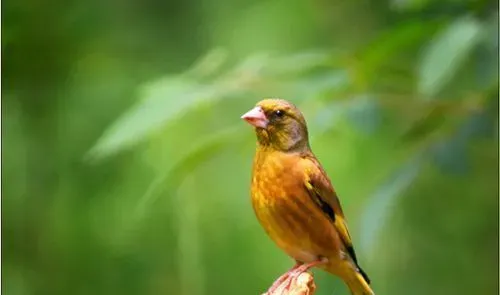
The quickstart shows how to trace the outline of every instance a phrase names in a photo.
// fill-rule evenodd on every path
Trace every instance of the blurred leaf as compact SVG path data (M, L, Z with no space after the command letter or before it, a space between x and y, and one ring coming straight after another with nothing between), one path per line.
M253 77L256 76L260 76L261 72L267 67L268 67L272 59L271 55L267 53L258 53L260 54L251 55L245 59L234 68L232 75L237 74L241 74Z
M446 120L446 109L441 106L436 106L431 108L413 123L407 131L402 135L401 140L403 142L414 142L420 140L441 127Z
M313 50L315 51L299 52L301 53L291 54L287 56L277 56L274 60L271 66L269 67L268 74L277 75L284 75L289 76L299 74L312 69L316 67L325 67L329 64L332 59L333 54L331 52L323 50Z
M338 127L338 123L343 119L349 119L355 127L360 129L362 132L371 133L377 130L381 123L381 110L377 101L372 96L365 94L360 95L341 100L327 101L322 103L318 103L315 108L314 114L308 124L310 129L316 131L310 137L312 141L323 133ZM315 102L306 102L307 105L311 105Z
M472 112L468 117L462 124L461 128L459 130L459 135L465 138L475 138L473 139L484 137L482 138L492 136L493 132L493 128L495 124L494 118L485 110L478 112Z
M215 48L199 59L187 72L188 75L191 74L196 77L203 77L212 75L216 73L222 66L227 59L228 52L221 48Z
M335 101L328 103L321 106L321 109L317 110L315 114L309 122L308 126L310 130L315 130L315 133L310 135L311 141L314 141L316 137L325 132L334 128L345 113L345 111L348 107L348 102L342 101Z
M494 121L486 111L485 111L471 113L449 137L441 140L430 147L429 151L432 159L438 168L447 173L464 175L468 172L471 166L469 153L467 151L468 146L472 141L474 139L481 137L493 136L493 132Z
M400 60L396 59L397 55L412 48L433 32L438 24L437 22L422 22L412 20L399 23L380 34L361 54L360 58L362 62L359 69L370 75L380 75L379 68L388 63L395 63L396 65L400 65ZM406 69L408 67L402 67Z
M469 160L466 148L465 142L456 137L452 137L450 140L446 139L439 142L433 145L431 149L431 157L433 161L439 169L446 173L459 174L464 174L468 171L469 167Z
M498 74L499 76L498 67L498 49L488 48L484 46L478 46L475 56L476 60L476 73L475 77L476 83L480 88L486 90L491 87L495 87L495 85L498 85Z
M469 55L471 51L478 43L482 26L478 21L471 17L464 17L455 21L449 25L442 31L435 36L424 52L418 74L419 78L419 92L425 97L434 97L452 77Z
M343 70L334 70L321 73L310 75L301 79L297 79L292 82L286 85L293 91L294 95L305 96L309 96L306 98L298 98L301 99L311 99L316 98L326 92L337 90L344 90L350 85L347 73Z
M359 97L352 99L356 102L351 105L348 111L348 118L352 121L354 126L363 132L370 134L376 132L381 123L381 108L377 100L371 95L366 94Z
M383 91L408 93L412 86L414 79L414 74L412 70L414 62L412 52L435 31L440 22L436 21L422 22L414 20L406 20L394 24L378 34L375 39L370 42L368 46L363 47L353 55L345 60L344 62L350 70L350 77L357 90L363 92L374 91Z
M176 161L169 167L165 167L165 173L158 175L152 182L143 196L139 200L136 212L136 218L142 218L145 214L150 206L153 206L156 197L160 196L161 192L167 189L174 192L181 183L189 174L206 161L227 148L235 146L234 144L249 134L241 131L241 126L232 127L221 130L205 137L188 150Z
M487 89L490 87L498 88L498 77L499 73L498 69L499 57L498 53L499 51L499 34L498 19L497 17L492 21L490 20L485 27L485 37L475 52L476 68L476 83L483 89Z
M170 120L174 119L191 108L196 107L198 103L202 102L206 103L215 100L220 90L214 86L202 85L185 79L181 77L169 77L147 87L141 96L141 100L109 127L90 151L88 156L92 158L98 158L110 155L135 143L143 139L153 131L157 130Z
M310 136L312 141L313 141L315 137L336 127L339 122L343 119L352 115L356 112L356 108L360 109L358 104L364 104L363 96L361 96L361 100L357 98L353 98L338 100L328 101L321 103L317 103L315 110L314 115L308 124L311 130L315 130L315 133ZM310 102L306 104L311 105L315 102Z
M395 171L388 181L384 184L370 197L362 215L361 225L360 246L363 252L368 253L373 250L376 242L381 230L388 219L397 201L398 197L402 196L404 191L414 180L420 171L423 152L416 155L407 163L397 171Z

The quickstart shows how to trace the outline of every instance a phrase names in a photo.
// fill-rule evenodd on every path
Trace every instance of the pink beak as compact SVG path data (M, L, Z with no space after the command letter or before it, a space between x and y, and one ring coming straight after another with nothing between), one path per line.
M256 127L261 128L266 128L269 122L264 112L260 106L256 106L256 107L252 109L243 115L241 118L246 121L250 124Z

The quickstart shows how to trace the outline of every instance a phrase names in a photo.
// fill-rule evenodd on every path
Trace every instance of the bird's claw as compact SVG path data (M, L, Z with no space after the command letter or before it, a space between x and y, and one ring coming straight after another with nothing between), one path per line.
M312 274L308 272L295 272L288 274L287 278L275 289L267 292L261 295L313 295L316 288Z
M286 272L286 273L279 277L272 285L265 294L273 294L274 291L285 282L289 279L290 275L289 276L289 272Z
M311 268L315 266L328 263L328 260L323 257L312 262L301 264L297 264L284 274L278 278L268 290L264 295L273 295L282 294L286 291L288 293L291 287L297 280L300 275L306 272Z

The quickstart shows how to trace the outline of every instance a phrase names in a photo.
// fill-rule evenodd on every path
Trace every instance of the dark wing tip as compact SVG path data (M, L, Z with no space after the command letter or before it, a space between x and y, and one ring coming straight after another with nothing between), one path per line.
M358 270L358 271L363 277L368 284L370 284L370 280L368 276L364 271L359 265L357 259L353 246L347 246L346 249L351 258L356 266Z
M360 268L358 264L357 269L358 267L358 271L362 276L369 285L371 282L371 281L368 276L361 267Z

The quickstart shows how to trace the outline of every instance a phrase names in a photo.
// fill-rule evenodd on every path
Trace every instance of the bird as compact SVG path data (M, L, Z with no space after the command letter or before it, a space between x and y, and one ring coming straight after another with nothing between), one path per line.
M281 250L296 261L295 265L275 281L266 293L271 294L279 286L296 278L302 273L314 267L319 268L342 279L353 295L374 295L368 276L359 265L341 205L333 186L324 169L312 151L310 146L306 121L301 111L292 103L286 100L277 98L268 98L260 101L240 118L254 127L257 139L256 150L253 162L250 190L252 207L257 218L267 234Z

